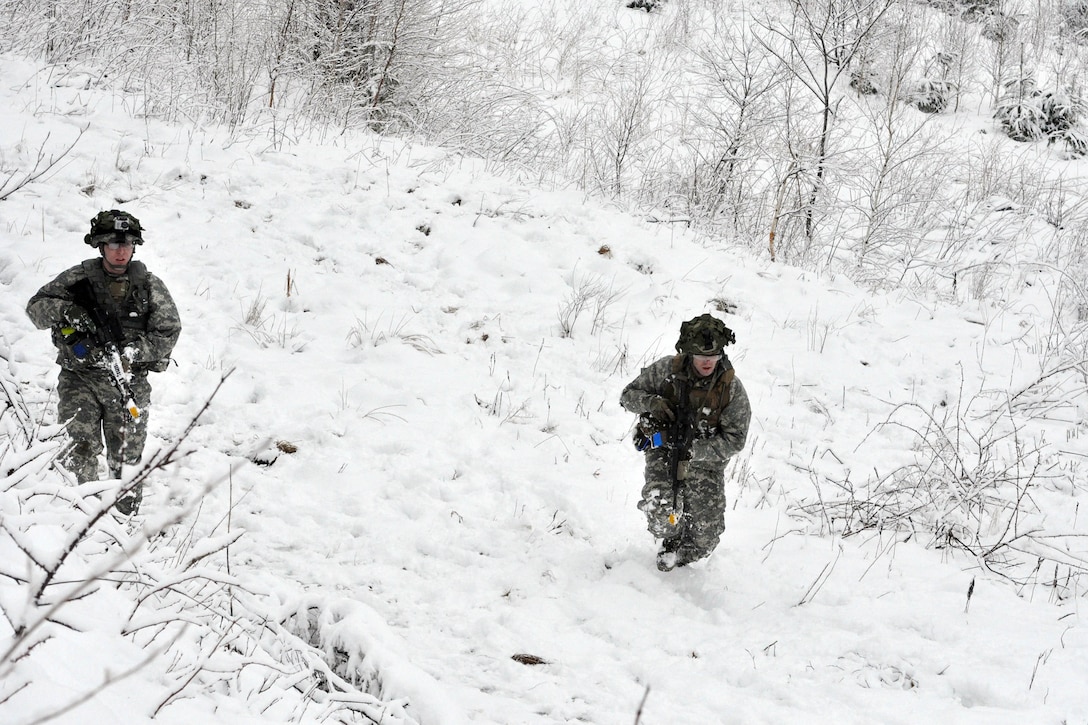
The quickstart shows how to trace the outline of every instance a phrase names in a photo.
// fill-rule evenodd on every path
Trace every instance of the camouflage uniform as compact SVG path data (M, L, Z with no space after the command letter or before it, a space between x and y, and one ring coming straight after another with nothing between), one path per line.
M668 471L668 447L652 448L645 452L645 482L639 507L647 517L648 529L654 537L663 540L662 553L675 552L675 559L664 566L659 554L659 567L667 569L705 558L715 549L725 528L724 470L729 459L744 448L751 415L749 400L742 384L735 376L727 356L723 355L710 375L703 377L693 367L690 353L661 358L646 368L621 392L620 403L628 411L645 414L652 410L654 399L661 396L675 412L683 408L693 413L693 440L688 453L678 466L680 519L675 525L668 520L674 512L673 484ZM686 402L678 399L683 390L690 391Z
M100 479L97 456L102 452L104 435L110 476L119 477L122 465L137 463L140 459L147 435L147 414L151 390L146 374L165 370L181 329L177 308L163 282L138 261L131 261L123 275L107 275L100 258L91 258L65 271L38 291L27 304L27 314L39 329L51 328L61 370L58 385L58 415L66 422L72 445L61 461L82 482ZM98 305L115 313L121 325L124 341L118 345L131 375L129 382L140 416L134 419L127 410L121 394L92 351L87 357L79 358L61 334L66 313L74 304L73 286L88 279Z

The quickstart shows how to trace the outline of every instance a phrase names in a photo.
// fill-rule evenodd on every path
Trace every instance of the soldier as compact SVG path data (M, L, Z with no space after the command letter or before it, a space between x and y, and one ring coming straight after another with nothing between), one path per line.
M635 438L636 446L645 451L645 483L638 508L646 514L649 530L661 543L656 562L660 570L669 571L707 557L715 549L724 530L724 469L729 459L744 447L752 411L747 395L723 349L735 341L735 335L724 323L711 315L704 314L682 324L675 356L666 356L649 365L621 392L620 403L626 410L642 415Z
M135 246L143 243L143 228L135 217L122 210L102 211L93 218L84 242L99 250L100 257L88 259L67 270L41 288L28 302L27 313L38 329L50 328L61 368L58 383L58 416L66 424L71 443L60 461L81 483L100 479L98 460L105 439L109 477L120 478L122 465L139 463L147 436L147 410L152 392L146 374L165 370L181 330L177 309L164 283L133 258ZM142 489L127 491L115 504L121 514L136 514L142 498Z

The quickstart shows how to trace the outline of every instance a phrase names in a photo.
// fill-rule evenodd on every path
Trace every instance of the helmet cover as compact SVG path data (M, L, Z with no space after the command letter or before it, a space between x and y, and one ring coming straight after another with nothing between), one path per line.
M682 323L679 338L675 346L678 353L694 355L715 355L722 354L726 346L736 342L735 334L721 321L709 314L704 314Z
M144 229L137 218L126 212L118 210L100 211L90 222L90 231L84 238L85 243L93 247L97 247L112 241L127 241L134 245L143 243L142 233Z

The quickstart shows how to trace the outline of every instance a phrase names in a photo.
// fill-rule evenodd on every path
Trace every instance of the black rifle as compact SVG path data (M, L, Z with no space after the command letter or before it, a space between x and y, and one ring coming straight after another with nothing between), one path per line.
M672 485L673 511L669 517L669 525L674 526L678 525L684 513L680 468L682 463L690 457L690 449L694 436L693 416L690 407L690 383L678 376L673 376L671 382L677 407L674 411L674 420L667 425L665 446L667 450L667 472Z
M101 351L101 363L125 401L126 409L135 420L141 413L135 403L129 382L130 377L123 365L119 347L124 341L123 329L116 315L99 304L89 279L84 278L67 288L73 295L73 302L89 314L96 328L93 334L95 343ZM75 333L61 330L66 337Z

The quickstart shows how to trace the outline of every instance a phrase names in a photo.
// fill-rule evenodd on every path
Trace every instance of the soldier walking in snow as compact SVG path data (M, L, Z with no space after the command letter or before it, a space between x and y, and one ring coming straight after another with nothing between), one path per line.
M725 528L724 469L729 459L744 447L752 411L747 395L723 349L735 341L735 334L721 321L706 313L682 324L675 356L666 356L649 365L621 392L620 403L627 410L641 415L635 438L636 447L645 452L645 483L638 508L646 514L649 530L661 543L656 565L664 572L705 558L715 549Z
M96 214L84 241L99 251L100 257L89 259L65 271L44 286L29 301L26 312L38 329L50 328L61 368L58 383L58 413L72 442L60 461L81 483L100 479L98 461L105 440L108 471L111 478L120 478L122 466L140 461L147 434L147 410L152 392L146 375L166 370L181 328L178 311L165 285L140 262L132 260L135 246L143 243L143 229L135 216L113 209ZM117 502L117 510L123 514L137 513L142 496L141 489L126 492Z

